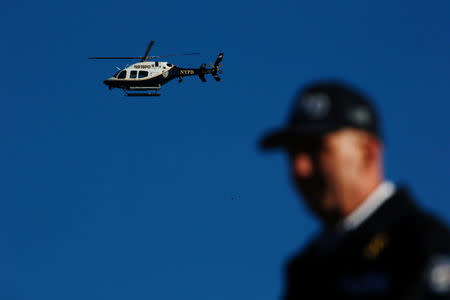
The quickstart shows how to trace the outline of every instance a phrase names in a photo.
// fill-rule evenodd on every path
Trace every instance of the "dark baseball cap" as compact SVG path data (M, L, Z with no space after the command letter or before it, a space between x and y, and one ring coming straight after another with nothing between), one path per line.
M370 100L365 94L348 84L338 81L320 81L305 86L297 95L294 100L294 104L286 126L268 133L263 138L260 145L263 150L278 148L288 147L291 143L301 141L301 138L310 137L319 137L331 132L344 128L354 128L366 131L380 138L381 136L377 113Z

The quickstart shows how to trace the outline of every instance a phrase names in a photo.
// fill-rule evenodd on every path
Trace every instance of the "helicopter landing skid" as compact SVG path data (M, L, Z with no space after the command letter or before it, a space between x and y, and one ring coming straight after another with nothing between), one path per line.
M125 96L130 97L137 97L154 96L159 96L162 94L156 93L126 93Z
M140 92L132 93L128 92L124 89L123 88L124 96L131 97L140 97L155 96L159 96L162 95L156 92L157 91L151 92Z

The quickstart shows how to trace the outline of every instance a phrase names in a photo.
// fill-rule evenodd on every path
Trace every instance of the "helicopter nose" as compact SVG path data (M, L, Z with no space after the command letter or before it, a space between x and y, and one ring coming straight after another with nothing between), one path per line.
M105 79L103 83L106 85L107 85L110 90L116 87L115 84L114 80L111 80L110 78L106 80Z

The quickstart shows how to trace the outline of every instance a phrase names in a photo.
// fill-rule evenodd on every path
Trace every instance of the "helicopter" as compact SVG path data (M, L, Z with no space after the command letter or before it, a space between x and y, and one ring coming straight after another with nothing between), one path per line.
M185 55L198 55L198 52L190 53L176 54L157 56L149 56L149 52L154 44L154 40L150 42L143 57L89 57L89 59L138 59L140 61L122 69L115 67L119 70L111 77L103 81L108 86L110 90L117 88L121 89L125 92L125 96L133 97L140 96L160 96L158 92L163 85L174 79L178 78L178 82L182 82L183 77L192 76L198 76L202 82L206 82L205 74L211 74L216 81L222 80L217 74L222 74L221 67L221 62L223 58L223 52L219 54L214 64L210 63L211 68L207 68L205 64L201 64L199 68L184 68L178 67L170 63L161 61L152 61L153 59L165 57Z

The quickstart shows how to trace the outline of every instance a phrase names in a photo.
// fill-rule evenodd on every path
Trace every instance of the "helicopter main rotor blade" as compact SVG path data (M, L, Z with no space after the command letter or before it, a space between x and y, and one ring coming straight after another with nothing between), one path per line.
M153 39L149 44L146 51L144 56L141 60L142 62L145 61L148 57L148 55L154 43Z
M195 52L194 53L190 53L174 54L158 56L150 56L132 57L90 57L87 59L138 59L142 61L148 60L156 58L167 57L179 56L190 55L198 55L201 53Z
M144 57L90 57L87 59L141 59Z
M188 55L198 55L201 53L195 52L191 53L187 53L177 54L173 54L157 56L150 56L146 59L151 59L165 57L181 56Z

